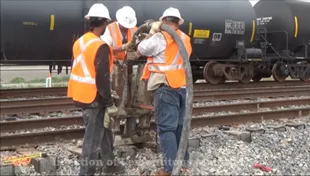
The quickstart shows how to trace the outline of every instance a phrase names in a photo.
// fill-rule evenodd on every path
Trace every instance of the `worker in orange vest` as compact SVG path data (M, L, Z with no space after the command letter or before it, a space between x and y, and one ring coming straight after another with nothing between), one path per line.
M113 60L112 50L100 37L104 32L108 23L108 20L111 20L108 9L102 3L97 3L92 5L88 13L85 17L89 22L90 26L90 31L86 33L76 41L73 46L73 61L70 78L68 85L68 97L71 97L75 106L83 109L83 119L86 127L83 142L80 169L80 175L94 175L96 168L95 164L99 153L105 165L104 170L107 173L116 173L124 171L124 167L115 162L114 163L115 157L112 150L113 141L112 134L104 124L104 121L110 120L103 118L117 113L117 109L114 104L111 94L110 83L110 73L112 72Z
M182 61L177 44L168 33L164 31L160 31L160 25L163 23L176 30L176 32L182 40L189 55L190 56L192 52L192 48L189 37L178 28L184 21L178 9L172 7L165 10L158 22L154 22L149 35L138 44L137 53L140 56L148 56L147 62L144 68L143 74L141 79L147 80L147 90L153 92L153 100L155 121L157 125L157 132L159 135L160 144L164 154L164 168L156 172L155 175L167 176L171 174L176 156L181 137L185 112L186 96L186 76ZM184 161L185 160L182 170L189 170L184 168L188 164L189 154L186 150Z
M114 58L118 61L124 60L125 56L125 52L127 43L131 41L134 33L137 29L136 25L137 23L136 14L134 10L134 9L129 6L124 6L116 12L116 19L118 20L108 25L108 30L106 30L104 34L100 38L105 41L108 45L110 45L113 49Z
M120 75L122 74L122 68L119 66L122 64L125 57L126 52L125 51L127 46L127 42L131 41L134 33L137 29L136 25L137 23L136 13L135 13L134 9L129 6L125 6L116 11L116 21L108 25L108 29L105 32L101 37L101 39L105 41L107 44L111 46L113 50L114 58L113 77L112 75L113 82L112 89L117 91L118 95L123 90L119 90L119 85L122 84L123 80L121 79L117 79L119 78L119 74L122 79L124 77Z

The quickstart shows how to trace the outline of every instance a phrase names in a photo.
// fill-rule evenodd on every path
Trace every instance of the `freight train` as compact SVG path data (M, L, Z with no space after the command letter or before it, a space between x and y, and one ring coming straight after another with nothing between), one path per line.
M306 81L310 79L310 2L299 0L282 0L276 1L260 0L253 8L248 0L236 0L214 1L203 0L197 1L187 1L121 0L102 1L109 9L111 17L115 19L116 10L126 5L133 7L136 12L139 26L147 19L158 19L166 8L174 7L179 9L185 21L180 30L190 35L194 53L190 57L194 80L204 78L208 83L216 84L230 80L237 80L245 84L252 80L258 82L263 78L272 76L277 82L283 82L289 76L294 79ZM1 64L42 65L58 66L59 73L64 65L67 71L71 65L72 55L72 45L87 29L87 24L83 17L88 11L90 6L99 1L93 0L77 0L63 1L41 0L36 1L30 0L1 0Z

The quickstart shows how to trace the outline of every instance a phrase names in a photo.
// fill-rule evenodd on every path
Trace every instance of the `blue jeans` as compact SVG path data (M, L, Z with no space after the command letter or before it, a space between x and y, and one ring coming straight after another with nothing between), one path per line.
M94 163L94 161L98 161L100 155L101 157L102 163L106 165L108 161L113 161L115 157L113 151L113 141L112 130L108 129L103 126L104 116L106 109L102 107L90 107L83 110L83 118L85 126L84 140L83 141L81 158L82 160L80 167L80 171L79 175L82 176L90 175L94 175L96 170L96 165L90 163Z
M173 168L173 162L176 158L177 151L180 143L185 112L186 94L186 89L174 89L167 86L160 86L154 93L153 103L155 110L154 114L155 116L155 121L157 125L157 131L159 135L160 145L162 150L164 154L164 171L167 173L171 173ZM189 154L187 150L186 151L184 160L187 162L189 158Z

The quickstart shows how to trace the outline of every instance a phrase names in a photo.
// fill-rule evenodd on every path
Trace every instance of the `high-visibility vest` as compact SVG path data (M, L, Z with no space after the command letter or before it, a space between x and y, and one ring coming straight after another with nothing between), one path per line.
M179 88L186 85L186 77L185 70L183 66L183 62L177 45L172 38L167 32L163 31L162 30L162 34L165 36L167 46L165 52L164 57L164 63L155 58L151 57L148 57L147 62L145 65L141 79L142 80L147 80L150 76L151 72L162 73L164 73L166 77L168 83L170 87L175 88ZM190 57L192 51L192 47L191 45L189 36L188 36L181 31L177 30L177 34L179 35L183 42L187 51L189 57Z
M73 62L69 81L68 86L67 97L69 97L76 101L83 103L92 103L97 95L96 78L96 72L94 63L96 55L98 48L102 45L106 43L97 36L91 32L88 32L81 37L74 43L73 50L73 55L74 59ZM110 64L109 69L111 75L113 66L113 59L112 50L109 46L109 56L110 56L109 60Z
M123 37L119 28L116 22L114 22L110 24L109 23L108 28L112 37L113 45L114 46L118 47L122 46L122 43ZM129 43L132 39L134 33L137 29L137 27L133 27L135 28L128 29L127 35L127 39ZM124 60L125 56L125 51L121 51L114 54L114 58L118 60Z

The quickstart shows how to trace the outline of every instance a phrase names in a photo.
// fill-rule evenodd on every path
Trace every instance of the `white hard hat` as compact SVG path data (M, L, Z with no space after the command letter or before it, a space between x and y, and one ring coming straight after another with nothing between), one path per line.
M182 18L180 13L178 9L171 7L167 9L166 9L163 14L159 19L161 22L162 20L162 19L169 16L174 17L176 17L180 19L179 24L180 25L184 23L184 19Z
M129 6L125 6L123 7L116 12L116 18L119 23L124 27L127 28L131 28L135 27L137 23L136 14L134 10L134 9Z
M105 18L109 20L111 20L109 13L109 11L106 6L105 6L101 3L97 3L93 4L90 8L88 14L84 17L87 19L89 19L91 17L98 17Z

